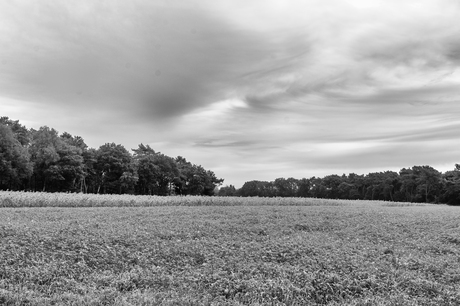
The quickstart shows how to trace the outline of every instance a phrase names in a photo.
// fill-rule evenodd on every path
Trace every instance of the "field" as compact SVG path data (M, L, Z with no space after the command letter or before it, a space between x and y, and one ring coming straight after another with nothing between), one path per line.
M307 199L221 198L134 198L112 196L62 195L32 194L28 194L0 192L0 211L0 305L460 305L460 208L441 205L413 205L409 203L361 202ZM85 207L76 207L77 198Z

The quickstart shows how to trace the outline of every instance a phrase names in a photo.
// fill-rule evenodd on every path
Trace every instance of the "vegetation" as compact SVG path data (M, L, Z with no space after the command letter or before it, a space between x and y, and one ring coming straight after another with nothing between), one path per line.
M275 206L320 206L324 205L331 206L343 206L347 201L342 201L325 199L303 198L266 198L262 200L258 198L226 197L186 196L140 196L138 195L88 194L31 192L0 191L0 207L102 207L144 207L167 206L258 206L262 205ZM372 201L360 201L363 205L375 203ZM348 201L351 205L353 201Z
M416 166L407 169L403 169L398 173L390 171L359 175L352 173L347 176L330 175L323 178L313 177L309 179L279 178L272 182L262 181L248 181L238 190L231 185L220 188L219 196L233 196L290 197L310 197L336 199L365 200L376 200L406 202L445 203L460 205L460 165L456 164L455 170L442 173L429 166Z
M403 203L274 198L154 197L149 201L162 206L158 201L200 199L214 206L184 206L71 208L55 207L25 208L1 208L0 219L0 305L7 305L460 305L460 267L457 261L460 255L459 210L451 206ZM111 206L125 206L130 196L88 195L77 195L94 199L110 202ZM30 193L39 201L44 195L66 198L65 194ZM15 201L14 194L4 192L1 199ZM63 206L63 201L58 204L51 206Z
M181 195L212 195L215 188L223 182L213 172L202 167L191 163L181 156L173 158L155 151L147 145L140 144L138 149L134 149L132 154L120 144L107 143L96 149L88 148L81 136L73 136L66 132L60 135L56 130L45 126L38 130L28 129L17 121L11 120L7 117L0 117L0 190L29 190L34 191L100 193L166 195L176 194Z
M213 172L190 162L181 156L173 158L156 151L148 145L141 144L130 152L119 144L107 143L96 149L88 148L81 136L73 136L66 132L60 135L56 130L45 126L38 130L28 129L17 121L11 120L7 117L0 117L0 190L19 190L57 192L73 192L107 194L167 195L214 195L217 187L224 183ZM309 197L335 199L364 200L379 200L401 202L446 203L460 206L460 165L456 164L453 170L442 173L427 165L401 169L399 173L391 171L379 172L360 175L353 173L341 176L334 174L323 178L315 177L298 179L292 178L278 178L273 181L247 181L239 190L231 185L219 188L219 196L266 197Z

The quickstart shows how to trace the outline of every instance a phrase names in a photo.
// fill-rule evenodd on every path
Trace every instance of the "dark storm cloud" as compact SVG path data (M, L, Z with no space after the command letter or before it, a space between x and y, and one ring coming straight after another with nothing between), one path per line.
M16 28L20 35L19 44L3 52L2 57L7 63L0 86L3 92L11 97L37 101L37 103L54 107L65 104L72 108L71 102L83 107L93 107L99 109L110 107L114 112L119 111L128 119L132 116L137 120L159 120L184 114L220 99L240 83L239 77L250 71L257 70L263 61L270 58L270 52L281 53L289 49L289 42L281 47L270 41L269 36L233 29L229 24L199 8L191 6L186 8L152 4L139 1L119 3L115 6L102 2L74 4L44 2L31 4L27 9L23 6L8 6L10 13L19 17L10 19L9 25ZM284 58L273 60L273 66L286 65Z

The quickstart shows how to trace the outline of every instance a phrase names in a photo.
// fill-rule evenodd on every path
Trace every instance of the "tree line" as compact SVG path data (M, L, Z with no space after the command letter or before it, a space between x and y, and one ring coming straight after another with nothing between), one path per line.
M293 178L278 178L273 181L247 181L239 190L231 185L220 188L219 196L241 196L246 197L250 196L269 197L309 197L335 199L364 200L377 200L401 202L413 202L444 203L460 205L460 165L456 164L454 170L442 173L429 166L415 166L401 169L398 173L393 171L377 172L361 175L352 173L348 175L329 175L322 178L317 177L297 179Z
M44 126L36 130L27 128L16 120L12 120L7 117L0 117L0 189L57 192L75 192L94 193L160 195L213 195L216 187L223 183L223 179L217 178L214 172L205 169L200 165L193 164L180 156L173 158L154 150L148 145L141 144L130 152L120 144L107 143L96 149L88 147L80 136L74 136L66 132L59 134L55 129Z

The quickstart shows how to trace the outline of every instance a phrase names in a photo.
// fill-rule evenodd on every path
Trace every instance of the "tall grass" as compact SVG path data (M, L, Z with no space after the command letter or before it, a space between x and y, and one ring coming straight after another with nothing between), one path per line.
M251 197L247 198L235 197L217 197L195 196L170 196L120 195L106 194L102 195L94 194L70 193L17 192L15 191L0 191L0 207L144 207L167 206L271 206L348 206L357 202L350 200L340 200L309 198L267 198ZM371 201L359 201L360 204L367 205L374 205L385 202ZM398 203L397 206L402 206L415 205L410 203ZM387 201L385 205L390 205Z

